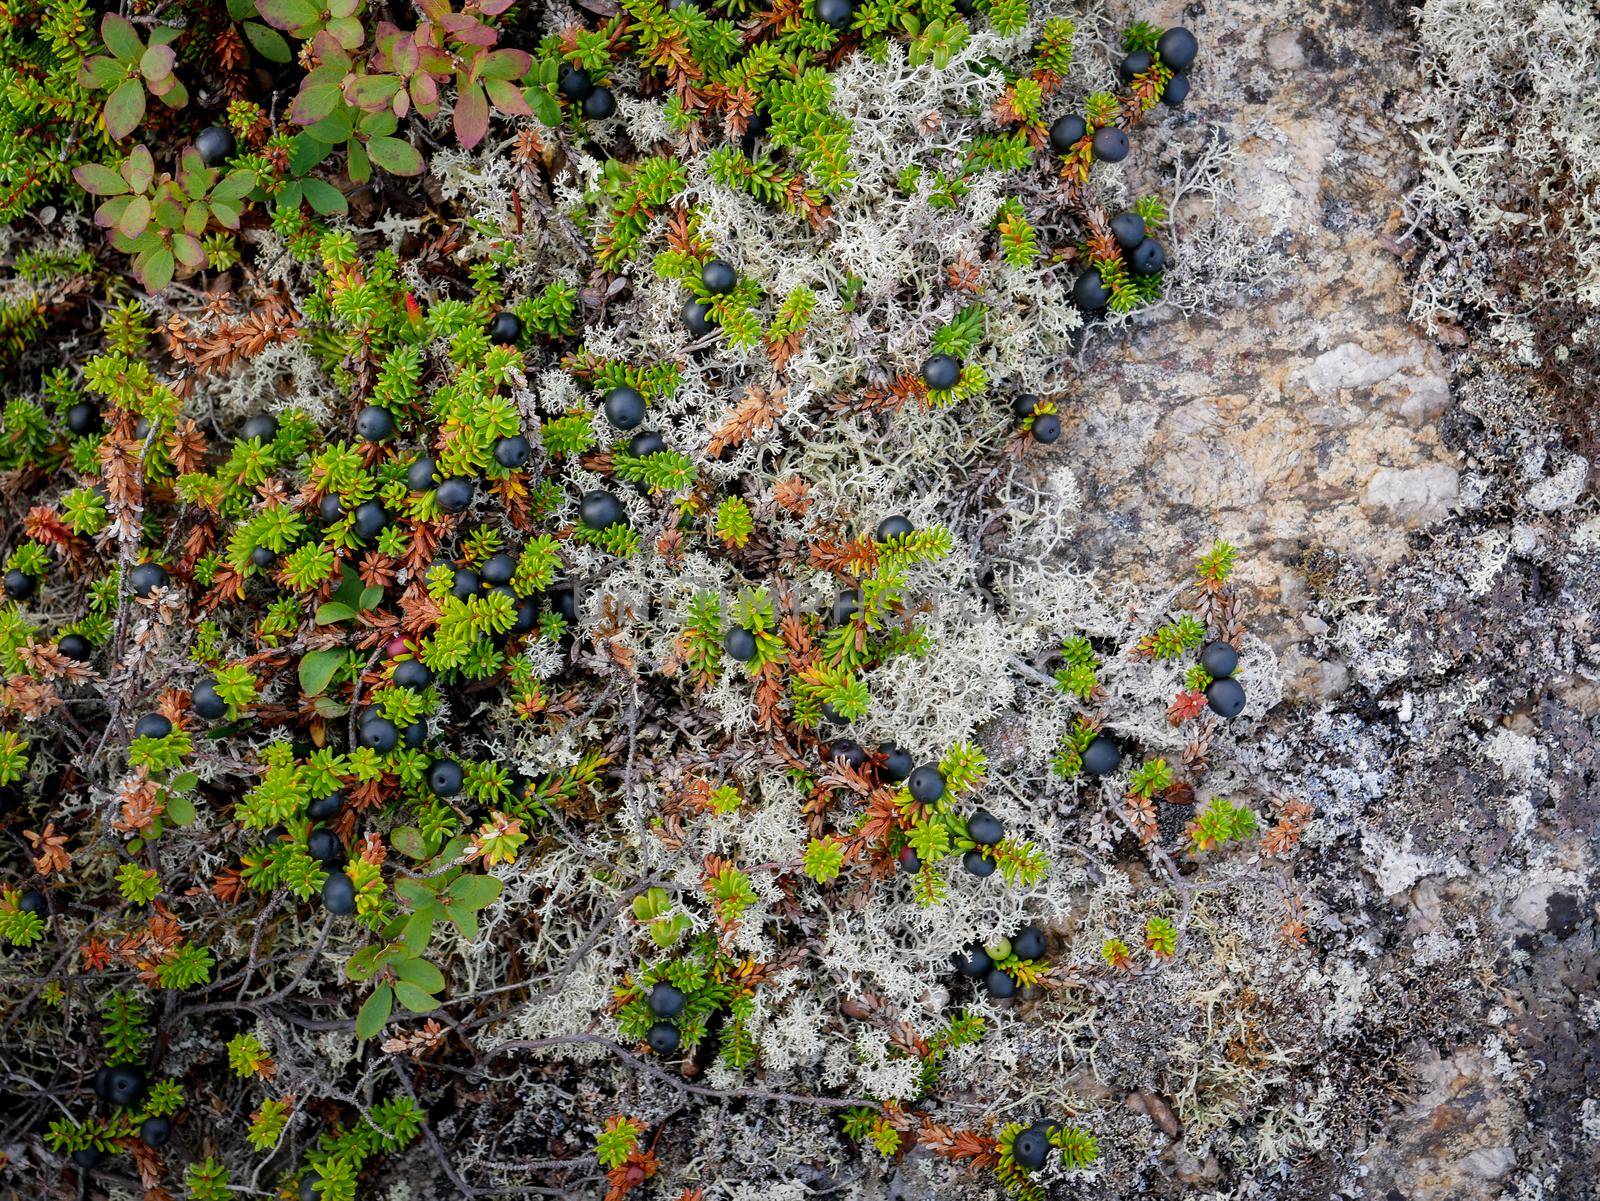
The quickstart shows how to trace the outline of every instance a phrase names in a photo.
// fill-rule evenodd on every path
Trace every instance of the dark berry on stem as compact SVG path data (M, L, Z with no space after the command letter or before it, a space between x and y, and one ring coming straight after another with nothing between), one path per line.
M894 538L901 538L913 533L912 523L905 517L901 515L895 515L886 518L878 524L876 536L879 541L887 541Z
M399 733L394 723L388 719L380 716L372 716L363 721L358 729L357 739L360 745L381 753L386 753L394 749L399 740Z
M552 587L547 594L551 611L561 616L569 624L578 623L578 596L577 585L569 581L559 583Z
M117 1065L110 1068L105 1079L105 1099L112 1104L123 1107L130 1107L138 1103L146 1092L146 1077L143 1070L133 1065Z
M277 554L265 546L258 546L252 549L250 557L253 565L259 569L264 570L268 569L276 562Z
M1099 269L1091 267L1077 277L1073 287L1073 301L1081 310L1092 312L1104 309L1111 299L1111 291L1105 284Z
M359 414L356 421L356 432L364 439L371 442L380 441L389 437L394 433L395 423L392 414L386 409L377 405L367 405Z
M1102 161L1113 163L1120 162L1127 157L1130 149L1129 139L1123 131L1113 126L1105 126L1096 131L1092 144L1095 158Z
M394 685L415 691L419 691L428 687L432 681L431 671L420 662L414 659L406 659L396 664L392 677Z
M896 783L903 781L911 774L914 765L910 753L892 744L884 743L877 748L884 757L882 774L888 781Z
M701 284L705 291L714 295L728 294L737 286L738 278L737 273L732 265L721 259L711 259L704 264L701 270Z
M464 774L459 764L450 759L441 759L433 762L428 771L427 780L430 790L439 797L449 797L457 794L461 789L464 779Z
M749 662L756 655L757 643L755 638L746 628L734 627L728 631L723 640L723 648L730 657L739 662Z
M558 90L567 98L581 101L591 93L594 86L587 70L574 66L570 63L563 63L558 72Z
M817 0L815 11L817 19L835 29L842 29L850 23L853 15L853 5L850 0Z
M86 402L79 402L69 407L66 414L66 422L69 432L76 436L85 436L98 431L102 424L101 414L97 407Z
M255 439L265 443L275 439L279 426L277 419L269 414L259 414L248 419L242 426L241 435L244 440Z
M1029 1170L1034 1170L1043 1166L1048 1156L1051 1145L1042 1131L1031 1128L1019 1133L1013 1141L1012 1150L1012 1157L1019 1166Z
M1060 438L1061 430L1059 416L1048 413L1037 416L1031 427L1031 432L1034 439L1041 444L1047 445L1055 443Z
M5 573L3 584L4 590L8 598L19 601L27 599L34 593L36 586L36 581L33 577L18 569L13 568Z
M986 810L980 808L968 822L968 832L972 841L981 846L991 846L1000 842L1004 836L1004 828L1002 823Z
M1122 754L1116 743L1109 738L1102 736L1095 738L1085 749L1082 756L1083 771L1096 777L1108 775L1117 770L1122 760Z
M1011 941L1013 954L1022 959L1034 960L1042 957L1045 951L1045 940L1043 932L1038 926L1030 924L1018 931Z
M35 914L42 914L45 909L45 898L42 891L35 889L28 889L20 894L18 905L19 911Z
M830 746L828 756L830 760L841 760L851 768L858 770L865 765L867 756L865 750L855 741L848 739L837 739Z
M1245 707L1246 697L1243 686L1233 677L1224 677L1213 681L1206 691L1207 702L1212 712L1225 719L1230 719L1239 715Z
M1067 114L1057 119L1050 127L1049 136L1052 148L1059 154L1066 154L1081 141L1087 132L1087 126L1083 117L1076 114Z
M92 1169L100 1164L104 1158L104 1152L92 1147L76 1150L71 1153L71 1158L74 1164L86 1170Z
M1143 276L1155 274L1163 270L1165 266L1165 256L1163 247L1154 239L1147 239L1132 251L1129 256L1129 262L1134 273Z
M655 1054L664 1056L672 1053L679 1047L680 1035L676 1027L664 1020L651 1025L647 1035L647 1042L650 1048Z
M372 499L360 505L355 511L353 527L354 531L359 538L366 540L374 538L388 526L391 517L380 502Z
M583 101L583 113L586 118L593 120L599 120L611 117L616 112L616 102L613 93L605 86L597 86Z
M616 428L622 430L632 430L640 424L645 414L645 400L637 390L627 385L622 385L607 392L603 402L603 411L608 421Z
M329 913L342 916L354 913L356 909L356 891L353 883L344 872L335 872L329 876L322 889L322 903Z
M910 775L906 785L913 798L923 804L933 803L944 795L946 787L946 781L935 764L926 764L916 768Z
M195 136L194 145L205 167L218 167L232 155L237 147L234 135L226 128L218 125L212 125L204 128Z
M172 732L172 724L170 720L158 713L151 713L140 717L136 723L133 732L135 737L164 738Z
M964 853L962 860L962 865L965 871L979 878L986 878L994 873L996 865L993 860L987 857L974 848Z
M947 354L934 354L922 364L922 374L925 384L931 390L940 391L952 389L959 382L961 371L961 364L953 357Z
M1035 394L1021 393L1013 398L1012 407L1013 414L1020 420L1032 415L1039 399Z
M647 999L647 1005L653 1015L659 1018L672 1018L682 1012L687 1002L687 997L682 991L670 983L663 981L653 985Z
M1155 60L1149 51L1137 50L1126 55L1119 67L1121 77L1124 82L1130 83L1138 76L1148 71Z
M325 821L336 817L342 809L345 799L345 794L341 791L336 791L325 796L314 799L307 806L307 816L312 819Z
M224 716L227 711L227 702L219 695L214 680L206 679L196 683L190 694L190 708L200 717L206 720L215 720Z
M502 552L490 557L483 565L480 573L483 580L492 585L500 585L509 584L515 573L517 561L509 554Z
M488 326L487 335L491 343L498 345L515 345L523 335L523 322L516 314L508 310L501 310L494 315Z
M836 626L844 624L859 612L861 603L861 593L856 590L841 590L836 596L832 604L830 614L832 624Z
M1161 102L1169 107L1178 107L1182 105L1190 93L1190 82L1188 76L1179 72L1170 77L1162 92Z
M159 1149L167 1145L172 1136L172 1123L167 1117L155 1115L144 1120L140 1127L139 1136L141 1141L150 1147Z
M431 457L424 456L416 460L408 467L406 475L408 487L412 492L423 492L432 488L437 465Z
M986 988L992 998L997 999L1008 999L1016 994L1016 982L1012 977L999 968L993 968L987 974L984 980Z
M452 580L451 595L457 599L464 600L480 592L482 587L482 583L478 573L470 569L463 568L456 570Z
M453 514L462 512L471 505L474 493L474 483L472 479L464 477L453 477L440 483L435 493L440 508L443 512Z
M1193 34L1186 28L1180 26L1167 29L1157 41L1157 52L1163 64L1175 72L1185 72L1191 66L1198 54L1198 43Z
M710 306L697 300L687 301L681 311L681 318L689 334L696 338L705 336L714 328Z
M405 747L412 750L421 748L427 740L427 726L425 720L419 720L407 726L402 733L402 740Z
M1120 214L1110 221L1109 227L1119 246L1125 250L1131 250L1146 239L1146 226L1143 218L1136 212L1128 211Z
M499 438L494 449L495 460L500 466L510 469L516 469L525 465L531 454L531 446L527 438L521 435Z
M643 458L666 449L665 438L657 431L645 431L633 436L628 445L628 453L637 458Z
M1227 642L1218 640L1210 643L1201 651L1200 664L1207 674L1215 678L1231 676L1238 667L1238 654L1235 648Z
M337 836L329 829L319 828L311 831L307 838L307 851L311 857L325 864L335 862L342 858L343 849Z
M340 520L344 515L344 506L339 496L335 493L330 493L321 499L318 508L320 519L326 524L331 524Z
M58 650L66 657L81 662L88 661L92 656L92 648L88 640L81 635L75 634L67 634L58 641Z
M897 863L899 870L907 874L917 874L921 869L921 860L914 848L906 845L898 854Z
M624 510L620 501L611 493L598 488L585 493L580 503L580 518L589 529L602 530L619 523L624 520Z
M146 597L157 588L165 587L170 582L166 570L157 563L144 563L134 568L130 575L130 586L137 597Z
M299 1201L322 1201L323 1195L315 1186L321 1181L321 1176L314 1172L310 1172L301 1181L298 1192Z
M952 954L952 962L957 971L970 978L976 979L985 976L993 966L993 962L980 943L974 942Z

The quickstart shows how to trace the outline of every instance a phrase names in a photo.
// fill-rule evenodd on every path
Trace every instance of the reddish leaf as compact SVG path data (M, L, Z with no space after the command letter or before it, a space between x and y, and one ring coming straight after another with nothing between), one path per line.
M453 126L462 149L470 149L480 142L487 132L489 117L489 107L482 87L475 83L466 85L459 90L453 120Z

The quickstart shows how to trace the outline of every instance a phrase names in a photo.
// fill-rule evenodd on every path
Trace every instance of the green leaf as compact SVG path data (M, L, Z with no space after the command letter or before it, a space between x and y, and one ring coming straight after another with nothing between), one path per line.
M357 608L364 610L371 609L381 602L383 595L383 589L376 587L368 587L361 592Z
M300 185L305 199L317 213L325 216L342 215L348 212L348 204L344 195L335 187L319 179L307 179Z
M394 175L411 176L421 174L424 164L421 153L408 142L396 137L373 137L366 144L372 163Z
M140 271L142 281L147 290L152 293L160 291L170 282L175 271L175 258L170 250L163 248L143 256L143 265Z
M473 910L463 908L451 907L448 911L449 919L463 938L469 941L476 939L479 929L479 925Z
M257 8L263 19L276 28L292 32L315 21L320 14L318 8L308 0L258 0Z
M184 794L192 791L197 785L199 781L198 775L193 772L184 772L174 777L167 785L169 791L173 793Z
M419 860L427 858L425 842L420 830L411 826L402 826L390 831L390 846L412 859Z
M290 171L297 176L304 176L326 158L333 150L333 143L320 140L305 131L292 138L289 159Z
M347 605L336 601L328 601L317 608L315 615L316 624L323 625L350 619L356 616L356 612Z
M101 35L106 45L117 58L129 61L137 61L141 56L144 49L143 43L134 25L127 19L117 14L108 12L103 16L101 24Z
M300 661L298 673L302 689L308 697L320 695L328 687L337 671L347 658L345 652L338 650L321 650L307 653Z
M555 127L562 123L561 111L558 102L545 87L531 87L524 90L524 94L533 113L540 122L549 127Z
M126 80L112 91L107 100L104 111L104 123L107 134L116 141L124 138L137 127L145 114L146 104L144 86L139 80Z
M483 908L499 897L503 886L501 881L493 876L478 874L461 875L449 888L450 903L475 911Z
M427 1013L437 1008L438 1002L436 998L417 986L404 981L399 981L394 986L394 994L404 1007L414 1013Z
M166 800L166 816L174 823L181 826L190 825L196 818L196 809L188 797L177 794L169 794Z
M243 27L246 37L262 56L272 62L283 63L291 62L293 56L291 48L282 35L275 30L258 22L251 21L245 23Z
M365 947L351 955L345 966L345 974L350 981L359 982L370 979L377 969L377 956L380 948L376 945Z
M87 192L93 195L110 196L122 195L129 191L129 186L119 173L99 163L86 163L74 168L72 174L76 183Z
M396 976L400 980L413 985L429 993L438 993L445 988L445 979L441 971L433 964L421 957L396 961L393 966Z
M431 939L434 919L429 912L420 910L407 917L400 935L405 951L411 956L417 956L425 951Z
M383 1028L391 1014L395 997L394 991L387 985L381 985L362 1005L356 1020L356 1033L359 1040L365 1040L375 1037Z

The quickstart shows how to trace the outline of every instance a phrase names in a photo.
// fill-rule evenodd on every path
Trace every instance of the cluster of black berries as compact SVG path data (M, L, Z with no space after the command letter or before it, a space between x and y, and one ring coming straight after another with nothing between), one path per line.
M606 87L595 83L587 70L574 66L570 63L562 63L558 75L558 89L563 96L570 100L581 104L584 117L596 120L608 118L616 112L616 102L613 93Z
M1124 260L1135 275L1145 276L1157 274L1166 267L1164 248L1154 239L1148 236L1144 219L1136 212L1129 211L1120 214L1110 222L1110 230L1122 253ZM1106 284L1100 268L1092 267L1078 276L1073 287L1073 301L1079 308L1088 312L1097 312L1104 309L1112 300L1112 291Z
M1189 94L1190 84L1186 73L1198 55L1198 42L1190 31L1182 27L1174 27L1165 31L1158 41L1155 55L1143 50L1134 51L1126 56L1120 66L1121 78L1129 83L1152 68L1157 59L1173 73L1165 85L1160 100L1171 108L1181 105ZM1079 115L1067 114L1057 119L1050 127L1049 138L1052 147L1059 155L1067 155L1077 148L1088 133L1087 121ZM1095 131L1090 147L1095 160L1116 163L1126 158L1131 148L1125 131L1112 125L1105 125Z
M1232 676L1238 665L1237 650L1227 642L1217 641L1209 644L1203 649L1200 658L1200 666L1213 679L1205 692L1208 705L1214 713L1225 719L1236 717L1243 711L1246 703L1246 695L1241 683Z
M1025 960L1039 960L1045 955L1046 944L1043 932L1036 924L1023 926L1011 939L1000 938L985 944L974 942L959 951L952 953L951 962L956 971L970 979L981 981L991 997L998 1000L1012 998L1018 990L1017 980L998 965L1010 957Z
M93 1091L102 1101L119 1108L132 1108L142 1101L147 1091L147 1074L140 1068L132 1064L104 1065L97 1070L93 1082ZM139 1137L147 1146L158 1149L167 1145L172 1137L172 1122L166 1117L152 1115L140 1124ZM104 1153L92 1147L73 1152L73 1162L84 1168L93 1168L103 1160Z
M733 291L738 283L738 274L732 265L721 259L710 259L701 268L701 284L704 291L711 295L724 295ZM704 337L714 328L713 314L709 303L691 299L683 306L680 316L687 330L694 338Z
M1035 395L1024 393L1016 396L1012 403L1013 414L1021 421L1034 417L1030 430L1032 437L1038 442L1045 445L1052 444L1059 439L1061 432L1060 418L1054 413L1043 413L1033 416L1040 399Z
M628 432L635 430L642 422L646 414L646 403L642 394L632 386L622 385L608 391L603 399L602 410L609 423L619 431ZM637 458L643 458L666 449L665 439L660 433L652 430L644 430L634 434L627 447L628 453Z
M658 1019L647 1032L646 1040L651 1051L661 1056L669 1055L677 1049L681 1040L680 1032L672 1020L681 1014L687 1003L687 998L683 991L669 983L662 981L653 985L646 1001L651 1014Z

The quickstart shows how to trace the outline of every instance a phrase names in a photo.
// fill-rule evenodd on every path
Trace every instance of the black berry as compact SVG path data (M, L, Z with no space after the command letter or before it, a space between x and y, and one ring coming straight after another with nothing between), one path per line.
M1178 107L1182 105L1190 93L1190 82L1187 74L1175 73L1169 79L1162 92L1161 102L1170 107Z
M393 750L399 741L399 732L394 723L386 718L374 715L362 722L358 729L357 740L361 746L383 753Z
M86 402L78 402L69 407L66 414L66 422L69 432L77 436L86 436L98 431L102 424L101 414L97 407Z
M1119 68L1120 74L1124 82L1130 83L1138 76L1150 70L1154 60L1150 52L1142 50L1136 50L1125 56Z
M335 493L328 493L319 503L318 511L320 519L326 524L331 524L340 520L344 515L344 506L339 496Z
M480 573L483 580L492 585L508 585L516 572L516 560L509 554L502 552L490 557L483 565Z
M313 1171L308 1173L299 1184L298 1195L299 1201L322 1201L323 1195L315 1186L321 1182L321 1176Z
M836 626L846 623L859 612L862 598L858 590L841 590L836 596L832 604L830 614L832 624Z
M118 1065L110 1068L105 1077L105 1100L120 1107L130 1107L138 1103L146 1092L146 1076L142 1069L132 1065Z
M1012 953L1022 959L1034 960L1042 957L1045 951L1045 939L1042 931L1038 926L1030 924L1022 928L1011 940Z
M1230 719L1239 715L1245 707L1246 699L1244 688L1237 680L1231 677L1224 677L1213 681L1206 691L1207 702L1211 710L1223 719Z
M18 902L19 911L35 914L42 914L46 909L45 897L42 891L35 889L28 889L21 893Z
M269 568L276 562L277 556L271 549L264 546L258 546L253 548L250 555L251 563L258 569L265 570Z
M637 458L643 458L666 449L665 438L657 431L645 431L633 436L628 445L628 453Z
M1000 842L1004 836L1004 828L1002 823L986 810L980 808L968 822L968 833L973 842L981 846L991 846Z
M560 582L547 592L547 599L552 612L559 615L569 624L575 624L579 621L578 610L578 595L577 586L570 582Z
M164 587L170 582L166 570L157 563L145 563L136 566L130 574L129 580L132 591L137 597L147 597L155 589Z
M1012 1157L1019 1166L1029 1170L1034 1170L1044 1166L1051 1145L1043 1132L1035 1128L1030 1128L1019 1133L1013 1141L1012 1150Z
M392 676L393 684L416 692L426 688L433 682L430 670L420 662L414 659L405 659L396 664Z
M365 541L374 538L389 525L390 515L381 503L375 500L370 500L357 507L354 517L353 528L357 536Z
M218 125L204 127L195 137L194 146L206 167L218 167L232 155L237 147L234 135L226 128Z
M1073 301L1083 311L1093 312L1104 309L1111 299L1111 291L1105 284L1099 269L1091 267L1077 277L1073 287Z
M1034 439L1041 444L1047 445L1052 444L1059 439L1061 432L1059 416L1047 412L1035 418L1031 428L1031 433Z
M1121 752L1116 743L1109 738L1102 736L1094 739L1085 749L1082 756L1083 771L1096 777L1108 775L1117 770L1122 760Z
M353 883L344 872L334 872L329 876L322 889L322 903L329 913L342 916L354 913L356 909L356 891Z
M277 435L279 424L276 418L269 414L259 414L248 419L242 426L241 437L246 440L255 439L264 444L273 440Z
M1165 268L1165 256L1163 247L1154 239L1147 239L1132 251L1129 256L1129 263L1134 273L1142 276L1156 274Z
M1071 151L1083 138L1087 132L1087 126L1083 117L1075 114L1067 114L1057 119L1050 127L1049 137L1052 148L1059 154L1063 155Z
M474 483L472 479L464 477L452 477L441 482L435 492L436 499L442 512L453 514L462 512L472 504L474 492Z
M428 770L427 781L430 790L439 797L449 797L457 794L461 789L464 779L464 774L459 764L450 759L441 759L433 762Z
M329 829L319 828L311 831L307 838L307 851L311 857L325 864L335 862L342 858L343 849L337 836Z
M487 335L491 343L498 345L515 345L523 335L523 322L516 314L507 310L501 310L492 317L487 328Z
M530 599L519 599L515 607L513 623L507 633L513 637L522 636L532 631L537 624L538 608L537 603Z
M645 400L637 390L627 385L622 385L607 392L603 402L603 410L608 421L619 430L632 430L640 424L645 414Z
M756 639L747 629L735 627L728 631L723 640L723 648L729 656L739 662L748 662L755 657L757 649Z
M620 501L608 491L597 489L585 493L580 503L580 519L590 529L603 530L624 520L624 510Z
M993 962L980 943L973 942L956 952L952 953L952 962L956 970L967 977L976 979L984 976L993 968Z
M711 259L704 264L701 270L701 284L705 291L714 295L728 294L737 286L738 274L732 265L721 259Z
M423 492L433 488L433 480L436 470L436 464L431 457L424 456L416 460L408 467L406 475L408 488L414 492Z
M1198 55L1198 43L1194 36L1186 27L1174 27L1166 30L1157 42L1157 52L1163 64L1175 72L1186 72Z
M997 999L1006 999L1015 995L1017 988L1015 980L999 968L993 968L986 975L984 979L985 986L991 997Z
M914 848L906 845L898 854L897 863L899 870L906 874L916 874L921 870L922 864L919 856Z
M134 726L133 733L135 737L164 738L172 732L172 724L170 720L158 713L151 713L140 717Z
M307 816L312 819L326 821L336 817L341 811L346 798L343 792L338 790L325 796L314 799L307 805Z
M867 757L864 749L855 741L848 739L837 739L830 746L828 754L829 760L841 760L850 768L858 770L865 765Z
M1110 221L1109 225L1112 235L1123 250L1132 250L1146 239L1146 228L1144 220L1138 213L1130 211L1119 214Z
M558 90L567 98L581 101L591 93L594 86L588 71L564 62L558 72Z
M395 423L392 414L386 409L377 405L368 405L362 409L356 420L356 431L363 439L373 442L380 441L389 437L394 433Z
M817 0L815 12L818 20L836 29L841 29L848 25L853 15L853 5L850 0Z
M1117 163L1126 158L1130 149L1129 139L1123 131L1113 126L1104 126L1096 131L1092 145L1095 158L1106 162Z
M88 640L81 635L75 634L67 634L58 641L58 650L66 657L81 662L88 661L92 656L92 648Z
M713 328L710 306L697 300L687 301L681 311L681 318L690 335L697 338L707 335Z
M477 572L466 568L456 570L452 579L451 595L457 599L464 600L479 593L482 589L482 582Z
M425 744L427 737L427 726L425 720L419 720L407 726L401 734L401 739L405 747L413 750L421 748Z
M680 1035L676 1027L664 1020L651 1025L647 1035L647 1042L651 1050L658 1055L670 1055L679 1047Z
M611 117L616 112L616 102L613 93L605 86L597 86L584 98L582 107L584 116L592 120L599 120Z
M1225 641L1215 641L1208 644L1202 651L1200 657L1200 664L1207 674L1215 678L1231 676L1238 667L1238 653L1232 645Z
M104 1158L104 1153L98 1149L90 1147L77 1150L71 1153L71 1158L74 1164L86 1170L92 1169L100 1164Z
M190 708L200 717L206 720L215 720L224 716L227 711L227 703L218 693L214 680L205 679L196 683L190 694Z
M914 765L910 753L892 744L884 743L879 746L879 753L885 757L882 772L884 778L891 782L898 783L904 781L911 774Z
M976 849L963 853L962 864L965 871L979 878L985 878L993 874L995 870L995 863Z
M1012 412L1020 420L1032 415L1038 402L1038 397L1033 394L1021 393L1014 397L1012 403Z
M494 449L494 456L500 466L510 469L516 469L525 465L531 454L531 446L527 438L520 434L498 439Z
M878 524L876 536L879 541L887 541L894 538L901 538L913 533L912 523L905 516L895 515L886 518Z
M941 798L945 794L946 782L936 765L926 764L916 768L910 775L907 781L907 788L914 800L929 805Z
M934 354L922 364L922 374L925 384L930 390L939 391L948 390L956 386L959 381L961 373L961 364L953 357L947 354Z
M145 1119L140 1128L139 1134L140 1140L150 1147L159 1149L167 1145L172 1135L172 1123L167 1117L155 1115Z
M674 985L663 981L653 985L647 999L647 1005L653 1015L659 1018L668 1018L675 1017L684 1010L687 1000L686 995Z
M7 597L13 600L25 600L33 594L36 588L36 581L33 577L18 569L13 568L5 573L3 587Z

